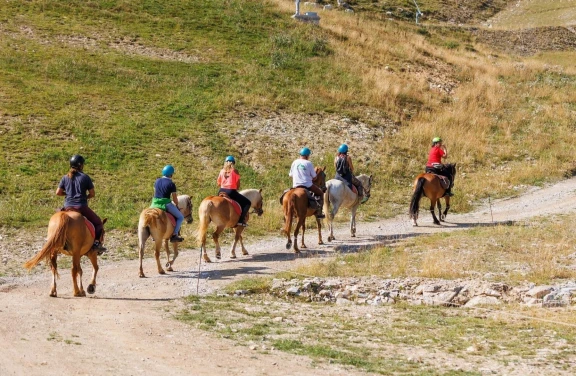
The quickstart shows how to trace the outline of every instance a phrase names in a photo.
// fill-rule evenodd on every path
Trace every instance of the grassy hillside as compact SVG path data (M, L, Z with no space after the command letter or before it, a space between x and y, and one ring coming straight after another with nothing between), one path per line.
M518 29L548 26L572 26L576 25L576 0L570 0L554 1L546 0L525 0L516 2L505 10L492 19L488 21L493 27L501 29Z
M343 134L319 134L305 122L310 116L352 119L351 130L359 121L384 135L357 143L354 156L364 158L360 170L377 175L372 199L363 211L368 216L387 215L406 211L412 178L422 169L431 138L439 134L447 141L453 161L459 163L454 210L468 210L475 200L491 195L510 194L528 184L538 184L573 174L576 70L556 66L553 55L544 60L504 56L476 43L473 35L465 30L388 20L385 12L323 12L320 28L293 22L293 2L229 1L38 1L0 3L0 140L3 146L0 161L0 224L12 226L44 226L51 212L62 202L52 195L58 181L67 170L68 156L80 152L87 158L86 171L95 181L98 196L91 205L104 217L110 217L109 228L135 228L139 211L149 203L153 181L165 163L176 165L175 180L181 192L193 195L196 208L202 197L215 192L215 177L225 154L238 155L244 187L264 187L268 216L249 231L276 231L280 217L276 196L288 185L287 168L303 143L322 138L327 146L314 154L313 162L326 164L337 145L348 138ZM248 159L236 133L239 124L258 125L250 117L263 111L273 112L279 120L301 115L303 122L286 126L300 127L296 137L276 143L263 142L255 147L276 151ZM421 1L424 10L438 2ZM361 148L370 153L370 163L361 153ZM382 131L392 123L393 131Z

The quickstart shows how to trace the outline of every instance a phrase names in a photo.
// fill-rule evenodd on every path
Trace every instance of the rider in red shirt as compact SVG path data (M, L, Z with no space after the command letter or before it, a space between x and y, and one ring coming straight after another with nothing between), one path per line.
M442 163L442 159L447 158L448 154L446 146L444 146L440 137L435 137L432 141L432 147L430 150L428 160L425 171L428 173L432 173L448 177L450 180L450 187L447 189L445 194L449 196L453 196L453 193L451 191L453 183L451 177L443 173L444 167Z

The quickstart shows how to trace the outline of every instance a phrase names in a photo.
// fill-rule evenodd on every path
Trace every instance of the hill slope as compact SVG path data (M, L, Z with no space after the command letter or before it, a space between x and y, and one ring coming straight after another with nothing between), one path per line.
M225 155L234 154L239 158L244 187L264 187L268 218L261 231L277 230L280 215L275 196L288 184L287 168L301 146L313 146L313 162L329 165L336 147L342 142L349 142L360 171L376 175L373 198L363 210L366 216L383 216L404 212L412 178L422 169L431 137L441 135L448 143L452 161L458 162L456 211L468 210L477 198L511 193L527 184L537 184L572 174L574 147L574 70L528 58L509 57L477 42L474 34L466 29L449 27L429 21L419 26L389 17L383 9L350 14L338 11L322 13L320 28L290 20L293 2L237 0L224 2L87 1L47 1L5 2L0 5L0 140L4 146L0 161L0 223L12 226L44 226L51 211L61 203L52 193L60 177L66 172L69 155L79 152L87 157L86 171L94 178L98 196L92 205L104 217L111 217L110 227L134 228L139 211L148 204L152 183L165 163L174 163L177 171L175 178L181 192L193 195L196 207L201 198L215 191L214 179ZM422 2L423 9L433 9L439 2Z

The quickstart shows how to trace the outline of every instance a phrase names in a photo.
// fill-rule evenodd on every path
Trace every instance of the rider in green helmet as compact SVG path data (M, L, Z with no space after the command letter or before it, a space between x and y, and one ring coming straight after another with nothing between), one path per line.
M453 186L453 180L449 174L446 174L444 170L444 165L442 164L442 160L448 157L448 153L447 149L445 145L443 145L443 140L439 137L434 137L432 141L432 146L429 155L425 170L428 173L432 173L440 175L447 177L450 181L450 187L446 190L445 195L450 196L454 196L451 190Z

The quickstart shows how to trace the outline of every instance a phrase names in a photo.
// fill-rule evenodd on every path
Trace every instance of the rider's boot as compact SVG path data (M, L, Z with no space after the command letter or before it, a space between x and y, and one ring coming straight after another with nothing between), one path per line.
M314 214L316 218L321 219L325 218L325 214L323 212L323 200L321 196L320 199L317 199L318 204L318 208Z
M100 255L107 251L107 248L106 248L101 244L99 240L95 240L93 245L92 249L97 251L97 254Z
M170 242L172 243L176 243L181 242L185 239L181 237L177 234L173 234L170 238Z
M444 196L448 196L450 197L454 196L454 192L453 194L452 189L451 187L449 188L445 191Z

